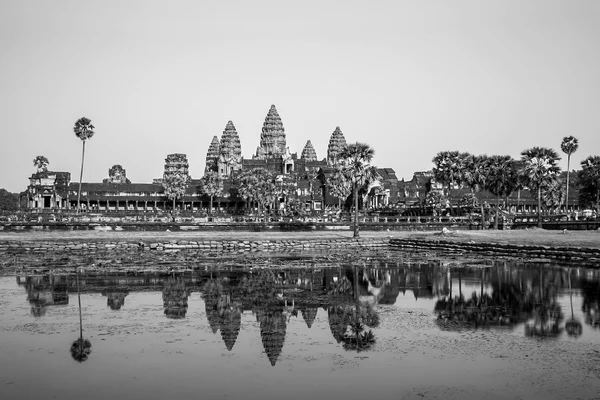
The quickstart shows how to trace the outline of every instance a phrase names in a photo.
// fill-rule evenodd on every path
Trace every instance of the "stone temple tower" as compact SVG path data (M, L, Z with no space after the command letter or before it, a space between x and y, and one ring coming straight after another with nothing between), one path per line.
M301 154L301 159L303 159L307 161L317 161L317 155L315 150L310 140L308 140Z
M283 156L286 152L286 136L282 122L275 105L272 105L264 121L260 141L260 145L257 149L256 155L252 158L259 159L274 158Z
M209 171L217 171L219 157L220 155L220 143L218 137L214 136L210 145L207 152L206 161L205 173Z
M327 163L330 167L336 165L341 151L347 146L346 140L339 126L338 126L332 134L329 141L327 156Z
M241 145L239 137L235 127L232 121L229 120L221 137L218 164L218 172L223 175L229 176L233 171L241 169L242 161Z

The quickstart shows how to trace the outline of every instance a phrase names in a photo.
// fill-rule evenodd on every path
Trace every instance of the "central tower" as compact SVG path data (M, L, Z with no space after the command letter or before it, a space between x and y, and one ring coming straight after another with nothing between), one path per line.
M260 145L257 149L256 154L253 158L258 159L276 158L285 155L286 151L286 138L284 128L280 117L274 104L271 107L264 121L260 141Z

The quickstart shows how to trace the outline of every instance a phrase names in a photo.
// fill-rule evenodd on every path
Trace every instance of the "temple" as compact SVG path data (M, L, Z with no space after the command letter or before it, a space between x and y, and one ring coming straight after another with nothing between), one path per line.
M331 194L328 181L338 164L340 152L346 145L346 139L338 125L330 136L326 158L319 160L311 140L307 140L300 154L291 151L287 144L285 128L275 104L270 106L263 123L258 146L250 158L243 158L240 137L232 120L228 121L220 137L213 136L206 152L204 174L211 172L217 173L223 180L224 187L223 194L213 197L213 204L218 211L230 212L246 206L245 201L237 194L236 179L240 174L260 168L269 171L280 183L285 179L293 183L298 198L307 210L323 210L327 207L339 207L343 202ZM200 191L202 179L189 177L189 166L186 154L168 154L164 166L164 175L150 183L133 183L127 178L125 167L116 164L109 169L109 176L100 183L82 182L80 208L89 211L146 211L171 210L173 206L162 184L173 175L183 174L187 177L188 185L184 195L177 198L174 204L178 210L205 211L210 208L210 199ZM77 207L78 182L70 182L70 173L43 171L32 174L27 192L29 209L73 209ZM398 201L398 181L392 168L379 168L378 173L381 179L377 187L369 188L367 204L373 207L395 205Z

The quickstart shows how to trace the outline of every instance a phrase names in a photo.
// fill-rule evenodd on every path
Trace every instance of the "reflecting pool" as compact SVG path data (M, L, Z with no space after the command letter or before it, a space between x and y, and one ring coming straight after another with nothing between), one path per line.
M397 259L389 255L324 265L300 259L249 266L247 262L220 264L214 260L167 273L103 272L82 269L75 273L36 272L0 278L0 398L94 398L150 399L180 396L210 398L362 398L375 395L397 398L595 398L600 388L600 271L571 266L486 260L466 263L441 259Z

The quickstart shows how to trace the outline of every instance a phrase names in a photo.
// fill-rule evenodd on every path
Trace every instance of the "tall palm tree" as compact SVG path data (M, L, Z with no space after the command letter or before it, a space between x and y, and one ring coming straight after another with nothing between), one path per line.
M518 174L515 161L509 156L495 155L487 158L487 174L485 188L496 196L496 212L494 225L494 229L498 229L499 211L499 205L500 197L504 196L508 196L518 187Z
M467 154L464 160L463 171L463 181L470 189L472 193L476 196L476 193L480 193L484 190L488 174L489 174L488 165L488 155L473 155L466 153ZM484 205L482 199L478 199L480 205L481 219L481 229L484 229Z
M85 144L88 139L91 139L95 132L94 131L95 127L91 124L91 120L85 117L82 117L75 122L74 128L74 132L77 137L83 142L82 151L81 168L79 184L77 200L77 208L76 212L79 214L81 189L83 173L84 166Z
M541 191L543 186L555 178L560 171L558 164L559 156L557 152L549 148L534 147L521 152L521 156L522 164L520 174L528 188L537 192L537 200L538 206L537 210L538 218L538 227L542 228L541 207Z
M568 214L569 199L568 197L569 191L570 165L570 158L573 153L577 151L578 147L578 139L572 136L567 136L569 137L564 137L561 143L561 150L568 156L567 167L566 195L565 204L566 210Z
M70 350L72 358L80 363L87 360L91 351L91 342L87 339L83 339L82 320L81 301L80 296L79 273L78 271L76 276L77 282L77 289L78 297L79 315L80 337L72 343Z
M572 297L571 272L571 268L568 268L567 275L568 273L569 294L570 298L571 318L570 320L566 322L565 327L566 332L570 336L577 337L582 334L582 325L574 316Z
M367 144L358 142L348 145L341 151L340 156L342 169L351 177L353 188L355 208L355 213L353 229L354 233L352 237L357 238L359 237L358 219L358 188L363 186L367 177L367 172L371 166L371 162L374 156L374 149Z

